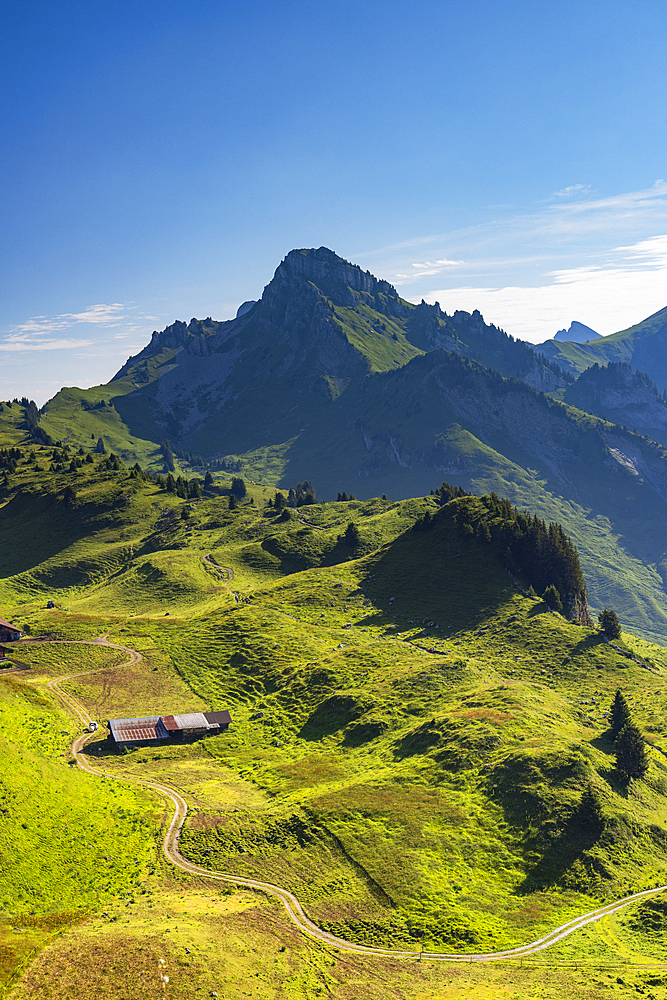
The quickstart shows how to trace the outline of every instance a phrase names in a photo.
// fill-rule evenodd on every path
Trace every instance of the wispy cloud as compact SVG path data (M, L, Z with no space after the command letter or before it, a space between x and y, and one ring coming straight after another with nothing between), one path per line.
M494 215L485 222L460 229L418 236L376 249L353 253L352 259L373 261L373 268L385 278L404 285L422 276L413 266L413 258L408 252L429 246L436 250L434 263L442 259L467 267L472 275L476 270L487 272L492 266L497 270L513 263L562 259L566 262L581 252L603 251L624 241L632 242L667 228L667 183L661 178L648 188L604 197L587 197L586 185L573 185L536 206L532 212L505 205L501 215Z
M157 317L139 314L133 304L117 303L99 303L87 307L79 312L64 313L53 316L34 316L23 322L12 326L4 335L0 335L0 351L11 352L69 350L88 347L100 343L100 337L107 330L111 340L122 340L143 330L147 322L154 321ZM94 334L95 339L54 336L77 327L88 327L88 337Z
M117 326L126 320L126 312L133 307L120 303L90 305L80 313L65 313L53 317L37 316L13 327L11 333L36 334L45 334L64 330L83 323L109 327Z
M552 198L571 198L577 196L582 196L590 193L591 189L591 184L577 184L568 186L559 191L553 193Z
M419 263L414 262L410 265L416 269L411 275L412 279L437 274L449 268L456 267L464 264L465 262L461 260L452 260L446 258L433 261L427 261Z
M70 349L91 346L94 342L90 340L61 338L53 340L28 340L24 334L20 336L10 336L0 340L0 351L18 351L22 352L33 351L44 351Z

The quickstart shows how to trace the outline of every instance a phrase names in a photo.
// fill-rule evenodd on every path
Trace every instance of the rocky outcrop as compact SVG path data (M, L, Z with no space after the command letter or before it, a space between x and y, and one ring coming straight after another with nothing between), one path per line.
M317 249L292 250L278 267L272 280L265 288L261 301L272 309L283 296L297 290L301 294L305 283L310 283L334 303L342 306L355 307L362 300L373 303L378 310L392 316L407 317L412 307L401 300L396 290L389 282L376 278L369 272L341 258L324 246Z
M602 417L607 420L634 429L667 444L667 401L664 393L660 393L648 376L640 372L634 372L627 363L613 363L606 366L595 364L582 373L574 384L568 387L564 396L565 401Z

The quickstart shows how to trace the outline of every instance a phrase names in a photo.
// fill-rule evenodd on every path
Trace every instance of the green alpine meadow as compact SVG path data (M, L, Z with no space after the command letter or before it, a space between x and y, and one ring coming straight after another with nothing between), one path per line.
M667 997L667 492L665 386L657 369L632 370L646 338L667 336L660 313L629 331L582 345L558 341L534 349L473 314L408 303L386 282L324 248L289 252L260 298L241 307L236 320L173 322L103 386L63 389L41 409L23 396L0 403L0 985L7 1000L164 997L379 998Z

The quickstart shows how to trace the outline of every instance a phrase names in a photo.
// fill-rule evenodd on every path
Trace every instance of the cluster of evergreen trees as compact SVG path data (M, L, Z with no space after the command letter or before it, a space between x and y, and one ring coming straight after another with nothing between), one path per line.
M337 502L343 502L354 501L358 498L352 493L348 494L344 491L338 492L337 497Z
M296 487L291 487L288 494L287 505L291 507L299 507L316 503L316 494L313 485L310 481L305 481L297 483Z
M660 391L648 374L639 370L633 371L630 363L622 361L620 362L610 362L606 365L597 363L584 370L578 378L578 382L582 386L592 383L596 386L600 384L601 377L612 385L615 385L617 372L622 368L630 372L636 381L642 383L662 401L667 403L667 390Z
M35 402L24 397L21 401L25 414L26 427L30 438L37 442L47 446L51 445L53 441L49 434L39 425L40 414Z
M167 492L173 493L181 499L198 499L202 497L201 485L200 481L196 477L188 480L180 476L174 477L170 472L166 478L164 487Z
M576 548L559 523L547 523L538 517L519 510L509 501L493 493L457 506L456 521L460 531L466 537L475 537L483 543L495 543L508 569L513 572L520 571L535 591L555 610L567 609L568 613L578 604L585 607L587 603L586 587Z
M18 448L10 447L12 448L4 448L0 449L0 467L8 471L6 472L12 473L15 471L18 461L23 458L23 451Z
M200 454L194 454L184 449L176 447L172 452L180 459L188 463L190 466L203 469L208 467L208 463L203 458Z
M471 495L460 487L443 482L437 489L431 490L431 494L441 506L453 499Z

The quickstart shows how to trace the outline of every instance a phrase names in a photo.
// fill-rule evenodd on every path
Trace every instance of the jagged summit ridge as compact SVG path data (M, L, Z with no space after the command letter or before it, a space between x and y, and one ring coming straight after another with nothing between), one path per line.
M299 279L313 282L317 285L330 282L351 288L355 291L373 294L378 291L398 297L396 290L388 281L377 278L369 272L337 255L334 251L323 246L317 249L294 249L288 253L276 270L273 280L288 280Z

